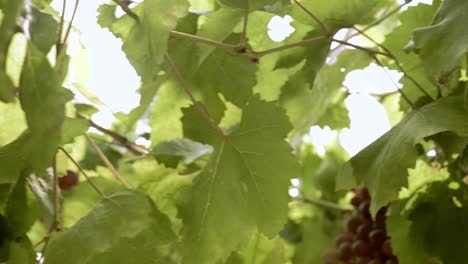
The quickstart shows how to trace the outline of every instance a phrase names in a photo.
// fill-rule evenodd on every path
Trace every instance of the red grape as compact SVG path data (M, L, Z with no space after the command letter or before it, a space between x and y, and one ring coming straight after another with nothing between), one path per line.
M345 221L345 230L349 232L354 233L356 232L358 227L364 222L365 222L365 219L361 216L357 214L353 214L352 216Z
M372 229L372 224L370 223L362 223L358 228L356 232L358 240L359 239L364 240L368 240L368 236L369 234Z
M338 254L336 250L334 249L327 249L323 252L322 257L322 264L334 264L338 263Z
M383 230L379 229L373 229L369 234L369 240L374 247L378 249L380 248L387 237L385 232Z
M63 191L69 191L75 186L78 184L79 184L79 179L78 175L74 172L68 169L66 175L63 176L58 178L58 182L59 188Z
M393 250L391 246L391 242L390 239L386 239L383 244L381 250L381 251L384 255L389 257L393 256Z
M362 257L366 257L370 255L371 251L369 244L362 240L358 240L352 243L352 253L356 256Z
M396 257L390 257L392 258L388 259L387 260L385 263L386 264L398 264L398 261Z
M370 206L370 202L368 201L364 201L366 202L361 203L358 208L357 207L359 213L366 218L370 219L371 217L370 211L369 210Z
M349 260L352 256L352 254L351 243L347 242L343 243L338 247L338 255L340 260L345 260L343 261Z
M375 258L371 260L367 263L370 264L384 264L384 262L379 258Z
M341 233L343 234L339 234L335 239L335 243L336 247L339 247L342 243L347 242L352 242L353 238L353 235L350 233Z

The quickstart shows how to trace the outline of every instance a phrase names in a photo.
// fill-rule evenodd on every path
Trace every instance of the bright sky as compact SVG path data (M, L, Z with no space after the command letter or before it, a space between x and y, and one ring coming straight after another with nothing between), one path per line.
M111 113L120 112L127 113L138 105L140 95L135 91L139 86L139 78L121 50L121 41L117 39L107 30L100 28L96 21L98 5L107 2L102 0L81 1L74 24L82 32L81 39L89 51L90 70L88 88L106 104L107 108L103 107L101 112L93 116L93 120L108 128L114 119ZM351 94L345 102L349 110L351 125L349 129L345 129L339 134L326 128L313 127L305 138L315 143L321 153L324 145L332 138L338 136L341 143L349 153L353 155L391 128L383 106L370 94L377 94L395 91L395 85L402 76L396 72L391 71L386 75L382 68L372 65L365 69L351 72L346 78L345 85ZM274 17L265 30L274 41L281 41L288 36L293 33L294 29L288 26L292 19L289 15L284 17ZM69 0L65 15L69 19L72 13L74 2ZM54 0L51 5L57 10L62 10L62 0ZM71 50L79 50L78 41L72 41ZM430 4L433 0L414 0L411 5L421 2Z

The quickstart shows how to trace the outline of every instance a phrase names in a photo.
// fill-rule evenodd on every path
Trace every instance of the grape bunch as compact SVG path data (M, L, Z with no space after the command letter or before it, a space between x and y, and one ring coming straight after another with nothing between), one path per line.
M78 175L74 172L70 170L67 170L66 175L63 176L58 178L58 184L59 188L63 191L69 191L75 186L79 184L79 179Z
M369 210L371 199L368 189L362 188L353 190L354 196L350 203L357 209L352 214L345 219L344 224L343 232L336 237L335 241L336 249L328 249L323 254L323 264L336 264L340 263L349 264L398 264L398 259L393 253L390 239L386 232L386 226L385 222L386 218L387 207L382 207L377 213L375 219L372 218Z

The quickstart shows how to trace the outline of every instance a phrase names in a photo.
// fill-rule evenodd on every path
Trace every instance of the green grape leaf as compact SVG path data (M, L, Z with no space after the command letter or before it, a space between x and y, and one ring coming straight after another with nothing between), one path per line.
M468 228L464 219L468 218L468 213L466 195L468 189L466 185L462 183L456 188L449 188L449 181L444 182L438 182L428 185L420 191L414 194L411 198L394 203L390 208L390 215L387 220L389 234L392 239L392 246L401 263L410 263L421 264L428 263L428 259L433 258L439 259L446 263L463 263L468 256L466 249L468 246L468 242L463 239L453 239L459 237L466 237L468 234Z
M422 27L430 23L435 11L435 6L420 4L415 7L410 7L405 11L398 15L401 24L388 34L385 37L383 45L391 51L397 59L408 75L415 79L427 92L433 96L435 96L437 92L436 88L426 77L425 71L420 59L416 53L409 53L404 49L410 41L414 30L419 27ZM399 81L403 84L403 90L410 100L416 102L420 97L424 95L415 84L406 78ZM396 70L401 71L394 62L393 59L389 61L384 61L385 66ZM400 100L400 107L402 110L406 110L410 107L404 100Z
M21 170L23 169L25 163L26 155L25 150L28 145L30 138L30 133L24 133L14 141L0 148L0 164L3 164L0 167L0 184L9 183L15 183L18 178L19 178Z
M14 101L16 94L16 88L9 77L5 72L1 71L0 72L0 101L3 102L8 103Z
M310 62L307 62L304 69L291 77L282 89L283 90L280 100L282 104L286 109L289 117L295 128L295 133L303 133L312 125L317 124L325 113L328 105L333 103L333 98L339 94L343 82L347 74L353 70L363 68L369 64L371 60L366 54L356 50L346 50L341 53L334 64L328 64L322 67L325 57L328 53L328 45L319 44L321 48L320 55L316 53L317 45L312 45L312 49L310 55ZM312 76L316 76L315 81Z
M184 136L214 146L214 152L208 163L194 183L190 200L182 209L182 214L185 226L184 247L184 259L186 263L203 263L226 259L233 250L248 237L249 233L255 230L255 225L266 236L271 237L277 234L286 221L288 196L287 189L289 179L300 174L299 168L291 153L291 148L284 140L291 126L283 110L271 102L265 102L253 97L244 108L240 125L232 134L221 137L212 130L207 122L193 107L184 110L183 122L184 126ZM281 164L281 167L274 167L270 164Z
M24 237L19 238L14 241L11 241L9 245L9 258L6 264L33 264L37 263L36 258L36 253L33 249L32 246L33 246L29 240L26 236L22 236Z
M449 0L443 1L430 26L416 29L413 34L414 42L414 48L419 54L423 62L429 78L434 80L438 83L445 83L447 80L440 80L447 77L457 65L460 57L468 51L468 28L464 25L468 25L468 1ZM438 50L442 50L445 52L434 52Z
M181 118L183 114L180 108L186 107L190 105L190 101L186 94L185 95L181 89L180 84L172 80L163 84L158 93L158 98L155 102L151 110L150 117L150 123L152 131L150 139L153 145L155 145L163 141L169 141L182 137L182 125L179 119Z
M15 103L7 103L9 104L0 103L0 113L2 113L0 116L0 127L3 127L0 131L0 146L6 145L6 144L11 142L17 138L19 134L26 129L26 124L24 114L18 101L13 102Z
M53 236L50 241L45 256L44 264L67 263L73 264L84 263L162 263L162 246L174 241L175 236L171 230L169 221L165 215L160 212L146 195L135 191L125 190L108 196L101 200L93 210L70 228Z
M301 4L316 16L334 29L337 29L341 27L351 26L371 17L373 14L376 8L380 6L383 0L351 0L347 1L335 0L328 1L314 0L301 0ZM291 12L291 16L299 20L301 23L317 25L317 22L296 4L293 4Z
M38 217L37 211L35 209L28 196L26 181L26 173L23 172L22 175L16 183L11 193L5 209L7 220L10 227L10 234L15 238L19 237L28 231L34 222Z
M451 131L460 136L468 136L468 120L466 117L466 113L463 108L463 98L459 97L447 97L436 101L410 113L397 125L377 140L353 157L345 166L337 178L337 189L349 189L357 185L362 184L368 187L373 200L371 207L371 212L374 213L381 207L396 199L401 188L407 186L408 180L408 168L413 167L417 158L417 152L414 145L424 138L445 131Z
M84 119L80 119L70 118L66 117L64 121L62 128L61 137L61 143L62 145L72 143L74 138L81 135L84 135L87 130L88 130L89 126L89 125L88 121Z
M162 142L155 146L151 152L151 155L154 155L157 160L165 165L169 167L175 168L181 159L183 159L185 164L189 164L193 162L197 159L207 154L211 153L213 150L212 146L202 144L189 139L183 138L170 141L166 141Z
M28 127L31 132L31 142L28 149L28 156L33 168L36 172L41 173L50 166L57 147L60 143L60 129L64 121L65 107L65 103L72 99L73 95L70 91L63 88L57 79L54 72L47 59L32 43L29 43L20 83L19 94L21 105L26 115L26 119Z
M278 13L282 11L287 7L289 6L290 2L287 0L249 0L249 10L265 10L265 11ZM233 0L219 0L217 1L223 5L235 8L244 9L248 8L247 7L247 1L241 0L243 1Z
M89 118L94 114L100 111L99 110L99 109L92 105L86 104L76 104L74 105L77 113L86 117L87 118Z
M5 70L5 66L8 49L13 36L15 32L16 24L24 3L24 0L19 0L17 1L5 1L3 9L2 7L3 13L3 17L1 21L0 30L0 72Z
M328 106L322 117L318 120L317 125L322 127L327 126L334 130L339 130L350 126L350 120L348 114L348 110L344 102L344 94L340 94L336 101Z
M198 36L209 39L222 42L230 35L232 34L233 30L240 22L245 12L239 9L231 8L224 7L219 9L212 13L205 23L201 25L197 33ZM198 44L200 63L216 49L214 47L210 47L205 44ZM224 26L219 26L221 24Z
M42 53L47 54L50 49L55 43L57 36L58 26L59 28L58 22L54 19L52 15L42 12L34 7L31 14L32 16L31 23L29 29L31 40L35 45Z
M54 183L54 179L52 174L45 173L41 175L31 174L27 179L29 187L33 194L35 195L39 205L41 216L43 219L46 226L50 226L54 223L55 219L55 214ZM57 212L60 212L62 207L60 202L57 208Z
M177 23L177 19L186 15L189 6L186 0L165 1L161 0L145 0L144 2L133 9L133 11L139 18L140 22L136 22L135 19L127 15L115 19L115 15L112 14L114 7L107 5L101 6L98 10L100 13L98 17L98 22L102 27L107 28L117 37L121 38L123 42L122 48L130 62L142 79L143 83L154 81L160 72L164 54L167 50L170 30L174 29Z
M207 91L213 91L213 93L222 93L223 97L237 106L242 107L252 95L252 89L256 83L255 73L257 68L255 63L252 63L250 60L243 56L238 56L227 53L223 51L217 50L210 55L200 67L193 81L194 84L206 97L210 95ZM205 104L209 111L211 107L205 103ZM220 100L218 96L216 97Z

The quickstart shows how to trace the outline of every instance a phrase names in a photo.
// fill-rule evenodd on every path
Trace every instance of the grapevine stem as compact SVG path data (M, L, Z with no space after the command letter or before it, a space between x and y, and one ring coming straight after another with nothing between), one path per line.
M101 198L105 198L105 196L104 194L90 178L77 162L74 159L64 148L60 147L58 149L62 151L75 165L78 169L83 175L86 179L87 181L100 196Z
M230 51L235 51L238 47L234 45L226 44L221 42L208 39L198 36L181 32L172 30L170 33L171 36L176 37L186 38L191 40L209 45L215 47L223 49Z
M186 93L190 98L195 107L214 130L220 138L224 140L226 137L223 132L215 123L209 114L205 109L196 99L190 90L188 86L181 75L181 74L178 69L174 62L171 58L168 53L164 54L165 59L174 73L178 81Z
M345 213L352 212L352 210L340 206L332 202L317 199L302 197L299 199L305 203L311 204L313 205L327 209L338 211L341 213Z
M113 165L97 145L93 139L86 133L85 132L85 137L88 142L89 142L100 158L110 170L116 179L120 184L126 188L129 188L129 186L121 176L119 173Z
M247 33L248 21L250 9L250 0L245 0L245 11L244 18L243 29L240 42L238 49L240 50L244 50L246 46L247 42Z
M318 37L312 38L297 42L282 46L258 52L252 52L252 54L258 57L260 57L273 53L279 52L288 49L296 47L304 46L309 44L321 42L326 42L330 41L328 37L322 36Z
M54 206L53 210L54 214L54 221L53 226L55 226L59 224L60 223L58 211L59 206L58 187L57 167L57 157L58 151L57 151L53 159L53 168L52 166L53 174L53 180L54 184L53 189L54 197Z
M379 60L374 56L373 57L373 58L379 65L383 70L389 79L390 79L397 89L397 90L401 95L405 102L409 104L412 109L415 109L416 107L415 105L409 98L402 89L398 88L397 84L396 84L390 76L387 71Z
M331 34L331 32L326 24L320 19L312 12L298 1L299 0L294 0L295 3L304 11L316 21L320 26L324 32L326 36L330 36Z
M361 50L370 54L379 54L384 56L391 57L391 55L387 53L378 51L376 50L366 48L361 46L355 45L346 41L344 41L336 39L333 38L332 41L348 46L353 47L357 49Z
M75 4L71 19L69 23L68 27L63 40L61 46L62 47L67 44L67 43L71 30L75 16L80 2L80 0L76 0L75 3ZM59 54L59 52L56 53Z
M57 55L57 58L60 53L62 46L62 36L64 24L64 20L66 9L67 0L63 0L62 9L62 13L60 19L59 29L57 33L58 34L56 44L56 57Z
M124 12L132 18L138 23L139 23L139 17L130 9L128 5L127 5L123 2L120 0L113 0Z
M433 100L435 99L417 82L417 81L407 73L399 61L393 53L387 48L382 44L381 44L375 40L370 36L363 31L355 27L353 27L357 32L363 36L382 49L387 53L392 60L394 60L397 66L404 75L404 77L408 79L424 94Z
M140 146L134 143L124 136L121 135L113 131L107 129L99 125L79 114L77 114L78 119L79 118L84 119L88 122L90 126L105 134L110 136L111 137L117 142L119 143L126 148L135 155L139 156L146 154L138 148L140 148Z

